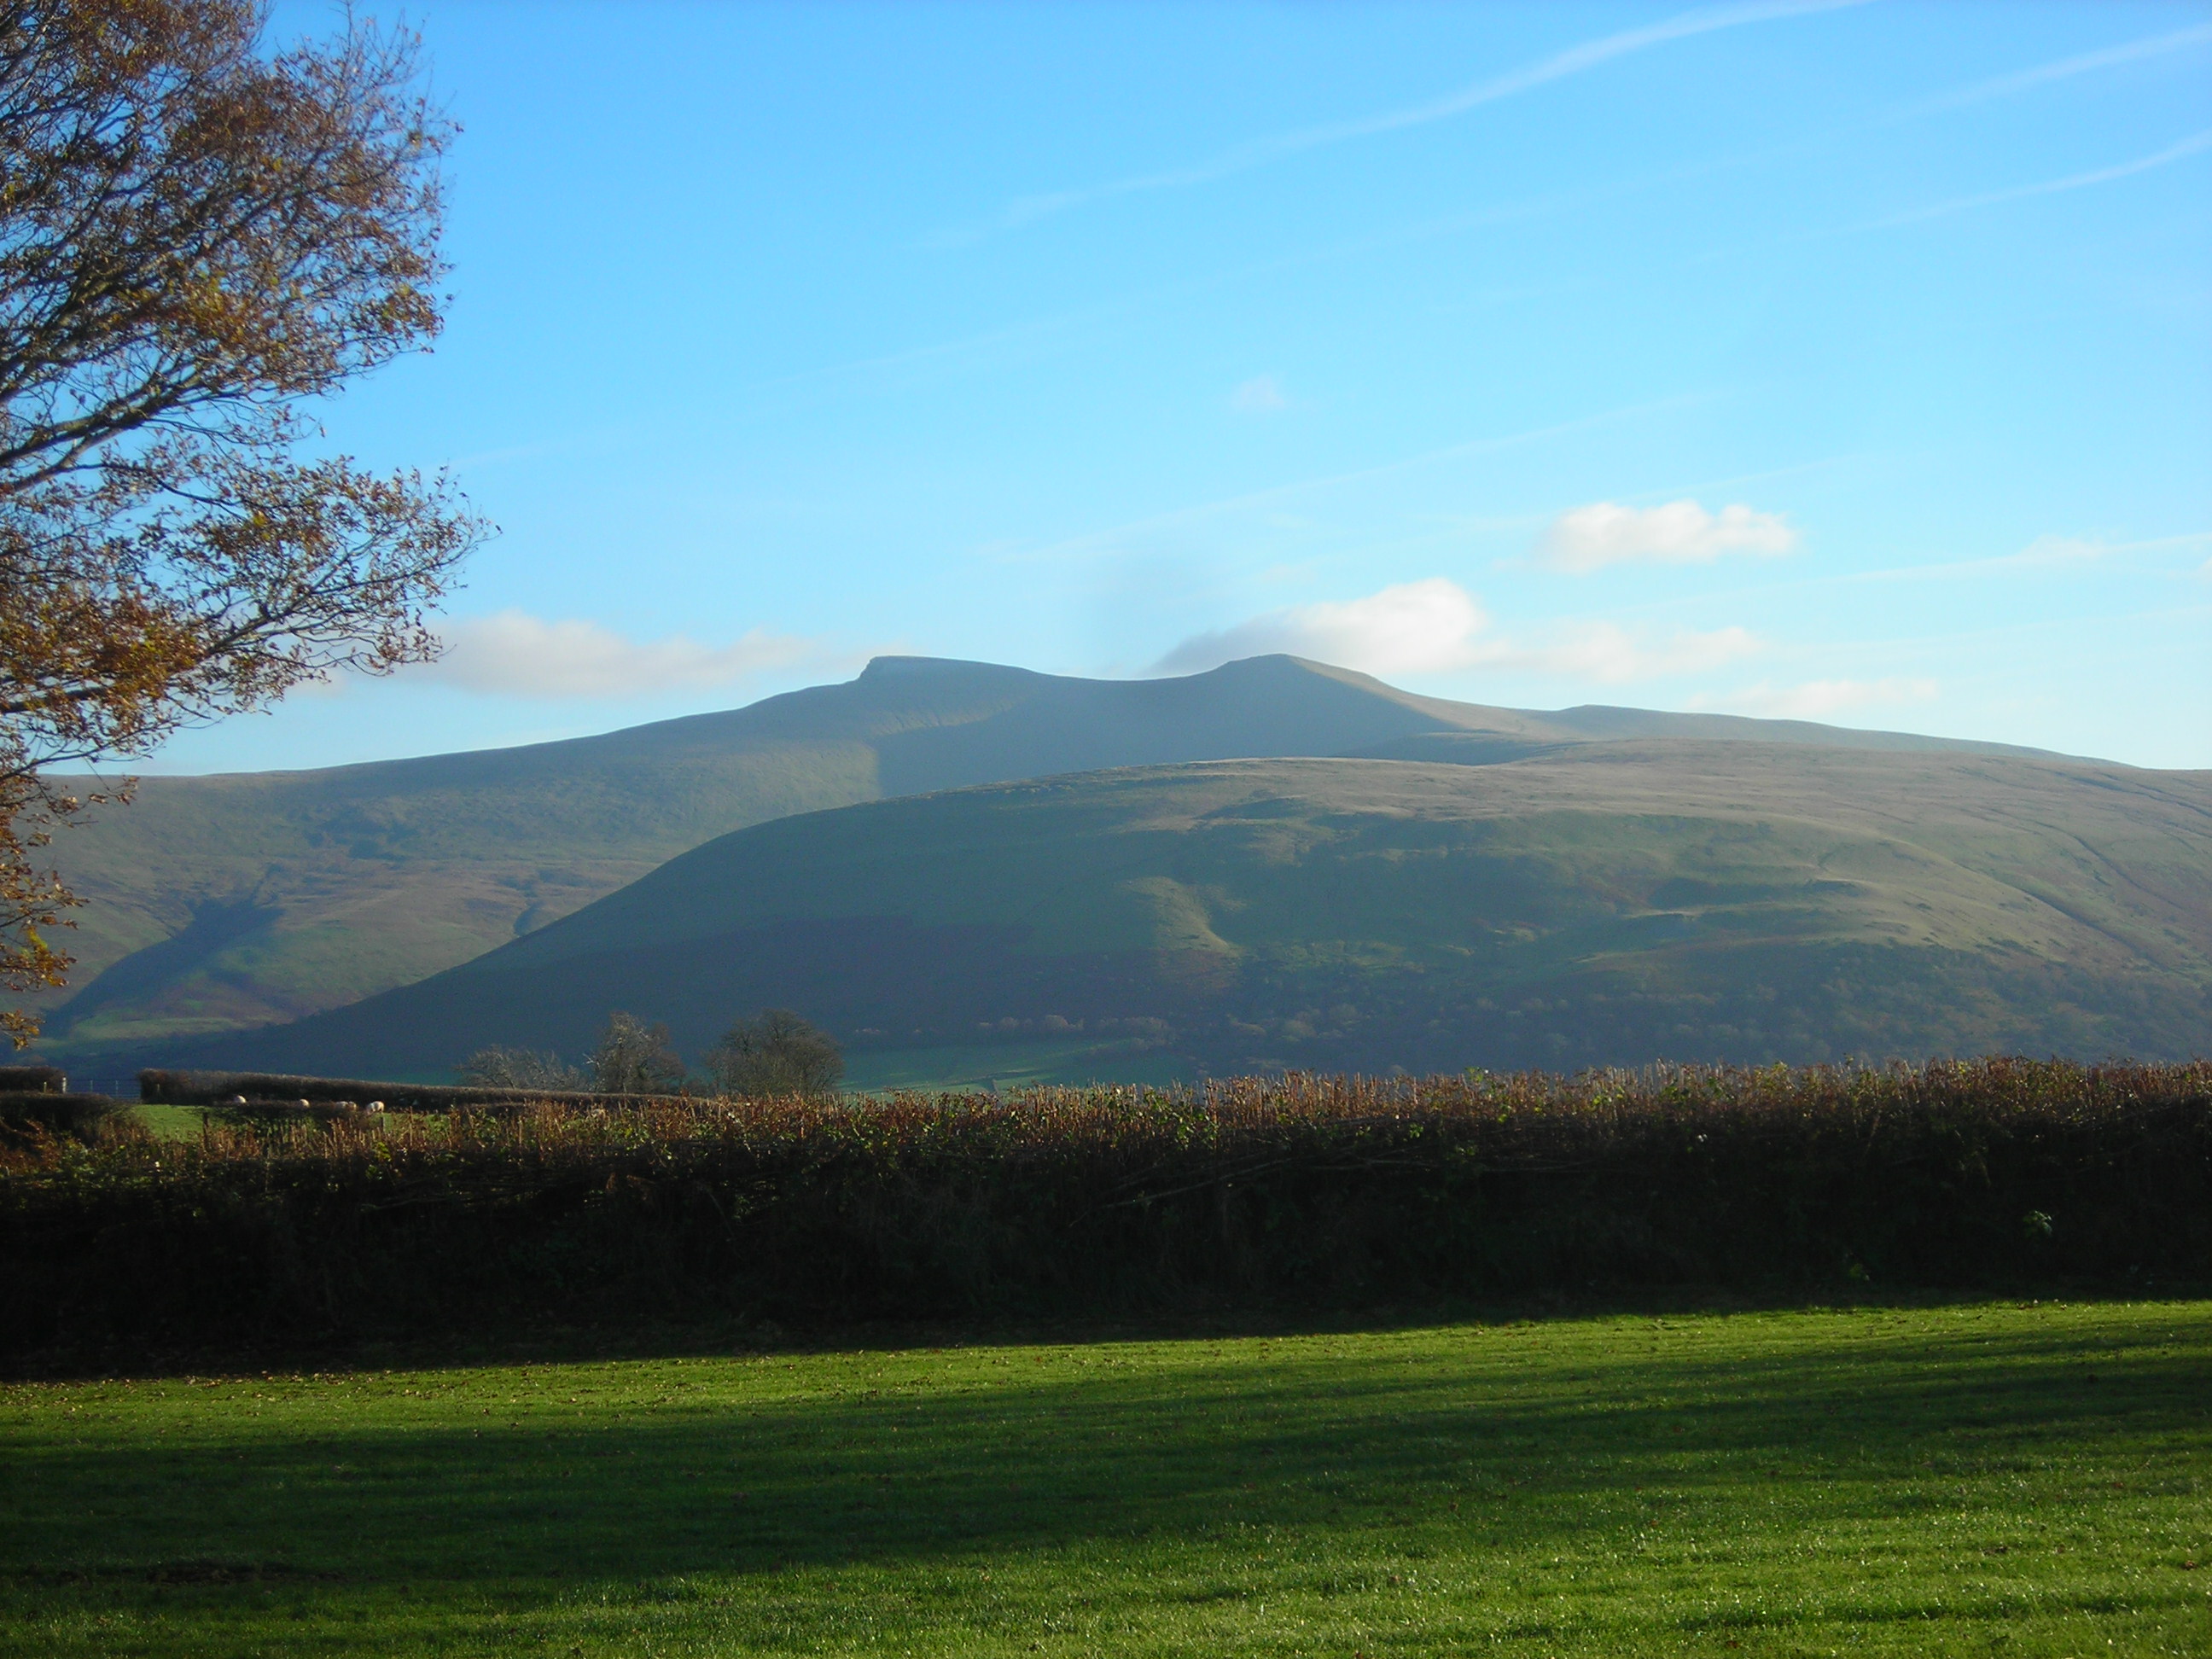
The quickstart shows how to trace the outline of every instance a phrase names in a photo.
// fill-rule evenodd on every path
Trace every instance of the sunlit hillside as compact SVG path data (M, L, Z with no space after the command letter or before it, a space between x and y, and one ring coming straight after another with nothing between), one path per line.
M2021 757L1647 738L1560 746L1478 766L1366 759L1243 760L1111 770L848 807L757 826L704 845L574 915L425 982L209 1052L260 1066L341 1073L435 1069L490 1042L578 1051L611 1006L665 1021L696 1051L733 1015L769 1004L799 1008L849 1043L861 1079L994 1066L1010 1075L1144 1075L1166 1060L1180 1069L1447 1069L1704 1059L1801 1060L1994 1050L2177 1055L2203 1048L2212 1006L2212 777Z

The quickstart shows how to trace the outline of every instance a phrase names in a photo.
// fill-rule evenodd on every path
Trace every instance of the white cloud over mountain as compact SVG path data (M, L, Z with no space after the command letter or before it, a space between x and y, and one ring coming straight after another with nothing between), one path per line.
M1687 499L1647 508L1631 507L1607 501L1596 502L1561 514L1547 532L1537 549L1538 562L1560 570L1583 574L1618 562L1702 563L1733 552L1771 556L1790 553L1797 545L1797 534L1780 514L1759 511L1741 503L1725 505L1717 514Z
M826 655L818 641L754 629L728 645L710 646L680 634L638 641L587 619L547 620L515 609L486 617L459 619L444 626L448 649L437 662L411 672L414 675L483 693L549 699L646 695L723 686L764 672L819 661Z
M1487 625L1487 618L1476 599L1449 580L1440 577L1387 587L1368 597L1340 603L1322 603L1269 612L1224 630L1197 635L1175 647L1155 666L1155 673L1194 673L1241 658L1282 652L1372 673L1436 672L1468 666L1475 660L1476 637Z
M1379 675L1427 673L1486 667L1545 673L1607 684L1704 671L1756 653L1760 642L1744 628L1675 634L1656 641L1604 622L1571 625L1534 641L1489 635L1489 618L1477 599L1448 579L1438 577L1387 587L1361 599L1273 611L1225 629L1193 635L1165 655L1152 672L1165 674L1197 672L1241 658L1279 652Z

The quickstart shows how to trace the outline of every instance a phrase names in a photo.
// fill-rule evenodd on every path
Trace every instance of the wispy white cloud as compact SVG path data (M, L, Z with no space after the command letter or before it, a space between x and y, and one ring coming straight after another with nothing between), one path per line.
M1694 696L1687 701L1691 708L1742 714L1770 718L1820 719L1854 708L1929 702L1940 695L1939 683L1930 678L1892 677L1869 681L1844 678L1812 681L1778 686L1765 679L1732 693Z
M1707 402L1711 395L1692 392L1632 405L1518 433L1472 440L1352 470L1300 479L1236 495L1198 502L1001 556L1008 562L1042 562L1107 556L1126 551L1131 541L1170 529L1185 529L1219 517L1277 510L1279 504L1313 493L1365 483L1419 468L1535 443Z
M1797 544L1797 534L1780 514L1759 511L1741 503L1726 505L1716 514L1694 500L1683 500L1647 508L1635 508L1602 501L1562 514L1546 532L1536 550L1540 563L1578 574L1623 562L1704 563L1731 552L1774 556L1791 552Z
M586 619L548 620L511 609L487 617L459 619L445 626L447 652L436 662L410 672L412 678L434 680L477 692L544 699L628 696L714 688L734 684L760 673L803 665L827 665L836 658L817 641L753 629L728 645L711 646L680 634L638 641Z
M2065 572L2121 555L2198 546L2212 541L2212 531L2122 541L2051 535L2040 537L2016 552L2004 555L1839 574L1813 579L1817 583L1849 585L1969 578L2031 571Z
M1729 28L1868 3L1868 0L1753 0L1748 3L1698 9L1637 28L1592 40L1426 103L1252 140L1188 165L1127 176L1097 185L1030 196L1011 203L993 223L941 236L940 240L969 240L992 231L1012 228L1092 202L1206 183L1304 152L1440 121L1664 44Z
M1228 399L1230 408L1240 413L1265 414L1285 411L1293 405L1276 375L1262 374L1242 382L1232 390Z
M1450 580L1440 577L1391 586L1351 601L1322 603L1271 611L1226 629L1200 634L1182 641L1154 665L1153 673L1192 673L1248 657L1281 652L1379 675L1442 672L1480 668L1528 672L1607 684L1706 671L1754 653L1762 647L1755 636L1740 627L1705 633L1681 632L1655 641L1604 621L1571 625L1533 641L1489 635L1490 619L1478 599Z
M2028 185L1951 199L1909 211L1857 223L1826 234L1842 234L1917 224L1985 206L2075 191L2122 179L2171 165L2212 149L2212 128L2195 133L2157 152L2122 163Z
M2114 544L2091 538L2045 535L2036 538L2019 552L1991 561L1992 564L2018 567L2066 567L2092 562L2108 556L2118 550Z
M1913 112L1933 112L2020 94L2047 84L2161 56L2212 45L2212 23L2125 42L1980 82L1936 97L1915 106Z

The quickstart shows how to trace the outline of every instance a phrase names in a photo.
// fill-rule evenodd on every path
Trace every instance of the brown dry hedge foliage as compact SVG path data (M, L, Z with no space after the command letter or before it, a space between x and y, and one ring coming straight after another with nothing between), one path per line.
M1669 1285L1771 1288L2197 1285L2212 1280L2212 1064L2099 1066L1992 1058L1918 1068L1696 1069L1407 1079L1291 1078L1218 1081L1188 1091L1108 1087L879 1099L672 1102L599 1111L554 1107L265 1130L212 1127L194 1144L125 1131L90 1147L58 1139L19 1144L0 1169L0 1325L9 1351L449 1334L504 1325L746 1317L798 1321L1110 1313L1210 1306L1350 1306L1425 1297Z

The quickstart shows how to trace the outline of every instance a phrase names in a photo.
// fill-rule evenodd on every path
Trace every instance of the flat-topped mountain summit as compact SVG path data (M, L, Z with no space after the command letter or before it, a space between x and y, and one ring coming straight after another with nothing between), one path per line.
M67 878L88 901L69 945L81 960L71 988L46 1004L49 1052L112 1054L325 1011L459 964L591 903L687 850L732 831L787 815L951 787L1110 768L1242 758L1339 756L1484 764L1619 738L1715 740L1932 754L2027 753L1999 746L1781 721L1595 707L1540 714L1410 696L1364 675L1279 655L1168 680L1091 681L981 663L879 657L852 682L799 690L738 708L560 742L306 771L144 780L137 801L66 836L55 851Z

